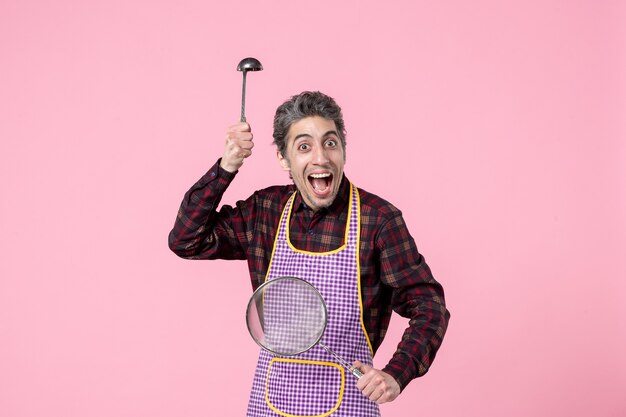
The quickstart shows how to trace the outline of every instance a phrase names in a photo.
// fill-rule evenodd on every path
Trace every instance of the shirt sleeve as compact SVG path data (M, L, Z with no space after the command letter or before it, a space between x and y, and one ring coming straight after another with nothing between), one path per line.
M414 378L424 375L428 370L444 337L450 315L445 304L443 288L434 278L424 258L418 251L414 241L408 230L399 210L383 226L376 241L380 251L381 279L385 285L392 287L392 308L398 314L409 319L409 326L405 331L396 351L383 371L394 377L402 389Z
M238 205L234 208L225 204L218 212L217 208L225 191L236 175L221 168L219 159L185 194L179 209L174 226L169 235L168 241L170 249L179 256L186 259L245 259L245 239L240 238L245 235L246 223L245 215Z

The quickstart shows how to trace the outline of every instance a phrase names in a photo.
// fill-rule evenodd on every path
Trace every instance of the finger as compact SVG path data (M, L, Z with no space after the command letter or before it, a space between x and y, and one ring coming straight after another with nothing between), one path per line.
M369 394L368 398L373 401L378 402L382 400L387 393L387 386L382 376L378 375L373 378L369 385L371 387L371 391Z
M399 391L395 391L392 387L387 387L383 393L376 399L376 403L381 404L393 401L399 395Z
M390 395L388 392L384 392L377 398L371 400L373 401L380 405L390 401Z
M378 400L385 392L385 387L383 379L376 371L369 374L370 378L366 386L363 388L362 393L371 400L374 401Z
M353 363L353 367L360 369L363 373L365 373L371 369L373 369L372 367L357 360L356 359Z
M371 375L367 375L369 370L374 369L370 366L362 363L363 362L358 361L354 361L353 364L354 367L359 369L362 373L364 375L360 377L357 382L357 388L362 391L368 384L371 378Z
M255 145L251 142L242 142L232 141L228 143L227 142L226 148L227 152L233 154L240 154L243 150L247 154L251 153L254 146Z
M250 132L244 132L234 131L232 132L228 132L226 135L226 141L229 142L239 142L252 141L253 139L253 134Z
M226 155L228 157L236 160L237 159L241 160L241 159L249 157L252 153L252 151L248 149L246 149L239 147L234 147L227 152Z
M254 146L254 142L251 140L242 140L237 143L237 144L240 148L248 150L251 150Z
M250 132L251 130L251 126L246 122L240 122L235 124L228 127L228 132Z

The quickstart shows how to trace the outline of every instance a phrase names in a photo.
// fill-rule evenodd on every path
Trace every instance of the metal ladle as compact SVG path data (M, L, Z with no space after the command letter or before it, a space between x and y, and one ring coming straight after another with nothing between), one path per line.
M237 71L243 72L242 98L241 109L241 117L240 122L246 122L245 113L245 104L246 82L246 76L248 71L259 71L263 70L263 67L259 60L251 57L247 57L240 61L237 67Z

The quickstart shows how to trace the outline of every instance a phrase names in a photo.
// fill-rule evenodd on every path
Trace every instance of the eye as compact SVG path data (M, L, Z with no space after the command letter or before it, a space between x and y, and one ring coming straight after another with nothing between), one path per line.
M298 150L302 151L306 151L310 149L310 145L306 143L302 143L298 146Z
M326 141L325 144L328 147L336 147L337 145L337 140L335 139L330 139Z

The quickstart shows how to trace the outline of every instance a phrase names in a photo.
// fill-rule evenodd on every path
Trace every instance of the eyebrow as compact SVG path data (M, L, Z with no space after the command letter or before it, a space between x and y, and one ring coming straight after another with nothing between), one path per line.
M301 133L294 138L294 143L299 139L305 137L309 138L313 137L310 134L306 133ZM334 130L330 130L323 134L322 137L324 138L331 135L339 136L337 132Z

